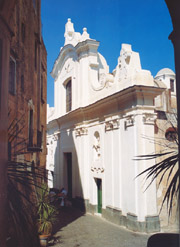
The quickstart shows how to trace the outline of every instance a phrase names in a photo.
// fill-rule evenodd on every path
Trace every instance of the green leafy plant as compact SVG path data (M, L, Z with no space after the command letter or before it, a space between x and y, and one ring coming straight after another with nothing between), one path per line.
M40 234L47 235L51 234L52 230L52 224L56 221L58 212L55 206L53 206L50 200L48 188L46 184L43 184L41 188L38 191L38 199L37 210L38 220L37 224L38 228L38 231Z

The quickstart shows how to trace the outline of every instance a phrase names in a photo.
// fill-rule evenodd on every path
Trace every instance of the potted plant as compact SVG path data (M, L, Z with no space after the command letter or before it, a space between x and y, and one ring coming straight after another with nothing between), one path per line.
M55 222L57 214L57 210L51 203L49 196L49 192L46 184L43 184L39 190L38 192L38 196L37 215L37 219L38 217L37 224L40 241L41 246L47 246L49 237L51 236L53 223Z

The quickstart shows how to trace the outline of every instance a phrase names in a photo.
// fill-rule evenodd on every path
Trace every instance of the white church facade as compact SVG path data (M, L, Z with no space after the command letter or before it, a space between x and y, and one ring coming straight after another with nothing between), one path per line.
M154 142L149 140L155 138L155 126L158 116L157 110L166 112L175 100L175 74L170 70L166 69L154 78L149 71L142 69L139 54L133 51L131 45L127 44L122 45L116 68L109 74L109 68L104 57L98 52L99 42L90 38L85 27L82 34L75 32L73 24L69 18L65 28L65 43L55 63L51 74L54 79L54 108L48 108L47 140L48 146L47 167L50 171L49 176L52 180L48 186L58 188L65 187L68 191L68 196L75 203L83 206L86 211L94 214L99 213L105 218L117 224L125 226L131 230L143 232L153 232L160 231L161 225L158 209L157 185L155 181L145 192L147 184L142 176L136 178L137 175L148 167L155 164L155 160L134 161L137 156L155 153L157 148ZM167 110L167 100L171 104ZM174 90L171 97L172 87Z

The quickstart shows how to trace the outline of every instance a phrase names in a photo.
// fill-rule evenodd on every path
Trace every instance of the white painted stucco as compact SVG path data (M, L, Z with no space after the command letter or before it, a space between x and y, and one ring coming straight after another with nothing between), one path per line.
M154 164L154 160L135 161L134 159L139 155L148 154L155 152L155 144L148 139L154 139L154 124L156 117L154 99L156 96L161 95L167 85L160 86L155 82L150 72L141 68L139 53L133 51L131 45L127 44L122 44L119 59L118 57L117 65L113 72L109 74L109 68L105 59L98 51L99 42L90 38L85 27L82 34L75 32L73 24L69 18L65 28L65 43L60 52L51 73L54 79L54 105L54 109L49 109L47 132L48 145L47 168L54 169L54 181L49 185L59 188L63 186L67 188L67 175L65 157L65 153L72 153L72 194L73 198L78 197L88 200L91 205L97 205L97 186L95 181L97 178L102 179L102 208L109 206L120 209L123 215L130 213L136 215L139 222L144 221L146 216L151 216L158 215L156 197L157 199L156 183L153 183L148 190L144 191L147 185L142 177L135 178L141 171ZM71 111L66 112L66 83L71 79L72 91L72 106Z

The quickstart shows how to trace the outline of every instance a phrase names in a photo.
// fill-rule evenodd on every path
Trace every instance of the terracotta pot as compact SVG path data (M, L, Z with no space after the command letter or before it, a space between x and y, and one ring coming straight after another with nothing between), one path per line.
M48 246L48 240L50 236L50 234L48 235L39 235L40 242L40 246L44 247Z

